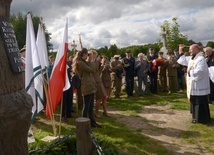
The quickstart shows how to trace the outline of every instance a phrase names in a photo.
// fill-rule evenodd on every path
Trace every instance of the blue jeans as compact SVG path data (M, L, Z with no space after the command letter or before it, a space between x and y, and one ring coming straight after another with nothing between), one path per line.
M183 74L182 73L178 73L177 76L179 89L182 90L184 89L183 84Z

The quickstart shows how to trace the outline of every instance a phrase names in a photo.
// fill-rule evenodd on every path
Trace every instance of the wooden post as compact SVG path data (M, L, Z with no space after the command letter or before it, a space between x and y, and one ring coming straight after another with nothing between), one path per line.
M91 139L89 132L89 131L91 127L90 123L90 119L82 117L81 118L77 118L76 121L77 137L76 136L77 146L77 154L80 155L91 155L93 150L94 146Z

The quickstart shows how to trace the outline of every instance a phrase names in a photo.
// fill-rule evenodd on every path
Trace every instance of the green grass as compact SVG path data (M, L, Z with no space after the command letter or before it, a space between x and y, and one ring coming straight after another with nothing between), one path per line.
M191 125L190 130L186 132L184 132L183 136L186 141L193 144L200 144L203 146L203 150L204 149L213 154L214 154L214 134L213 136L214 130L214 119L212 118L210 123L207 125L201 124L197 124ZM210 105L211 118L213 115L214 117L214 105Z
M127 126L113 117L107 118L103 117L96 120L104 127L100 129L99 128L93 129L93 133L96 135L99 144L102 148L105 154L110 155L156 155L169 155L174 154L162 146L160 142L145 136L141 134L143 129L139 128L135 130L128 129ZM181 110L189 110L189 102L186 97L186 93L176 93L169 95L166 93L160 93L157 95L148 94L147 96L126 98L126 94L122 94L121 99L113 99L108 102L108 107L116 110L121 112L120 116L125 118L130 116L137 118L142 109L146 106L154 105L154 104L163 106L166 105L170 105L172 109ZM214 148L212 147L214 144L214 135L213 137L214 129L214 119L209 125L191 124L188 131L183 132L182 136L185 143L194 144L200 143L201 146L209 152L214 154ZM49 144L41 141L42 138L48 135L53 135L52 128L50 124L50 120L46 119L44 115L39 116L40 120L36 121L32 126L36 141L34 144L29 145L30 150L39 148L45 146ZM66 135L71 132L75 132L75 118L71 118L68 123L62 123L62 134ZM69 146L69 149L75 152L75 136L72 136L69 143L58 147L59 153L62 148L64 149ZM214 106L210 104L211 113L212 117L214 114ZM52 150L45 154L54 154ZM156 128L153 130L164 130L161 128ZM93 154L97 155L96 149ZM142 121L149 121L146 119ZM57 116L57 120L59 119Z

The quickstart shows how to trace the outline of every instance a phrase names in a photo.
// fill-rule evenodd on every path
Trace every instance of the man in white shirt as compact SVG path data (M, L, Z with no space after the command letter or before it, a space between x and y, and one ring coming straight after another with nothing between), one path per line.
M187 74L187 95L190 100L191 105L190 106L190 112L192 113L192 117L193 119L192 123L208 123L210 120L210 113L208 101L208 95L210 92L209 75L208 71L208 67L203 55L201 51L200 53L199 46L196 44L194 44L190 46L189 50L192 57L191 58L188 63Z

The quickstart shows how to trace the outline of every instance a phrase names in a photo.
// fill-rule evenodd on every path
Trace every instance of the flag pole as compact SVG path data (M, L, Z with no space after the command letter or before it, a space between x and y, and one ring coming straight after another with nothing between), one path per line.
M49 84L48 86L49 77L47 72L47 68L45 73L47 78L47 80L45 80L44 75L43 73L42 76L43 74L42 78L43 76L44 86L45 94L48 101L48 102L45 103L52 103L52 101L49 97L48 88ZM55 120L53 112L53 109L51 105L53 104L49 104L49 106L46 105L46 109L48 106L48 109L51 115L50 119L51 117L51 119L53 131L54 136L56 136L56 129ZM42 70L41 72L43 72Z
M81 34L79 34L79 40L81 48L82 50L83 48L81 37Z
M49 104L48 109L50 113L50 116L52 120L52 123L54 136L56 136L56 127L54 114L52 104L52 100L50 95L51 93L50 94L50 89L47 89L48 93L47 97L48 96L47 98L49 102L48 101ZM49 83L47 85L49 88Z
M62 116L62 112L63 100L63 96L61 102L60 114L60 118L59 131L59 137L60 139L61 132L61 128Z

